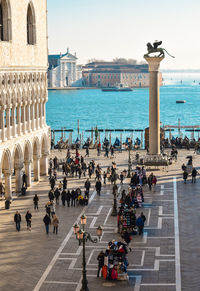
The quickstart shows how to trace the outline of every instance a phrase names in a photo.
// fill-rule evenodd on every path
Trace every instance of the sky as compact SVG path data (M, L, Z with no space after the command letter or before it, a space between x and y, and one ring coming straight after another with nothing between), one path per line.
M143 56L146 52L146 43L158 40L162 40L162 47L175 57L174 59L168 56L161 62L161 68L166 69L200 69L200 0L48 0L48 16L49 54L60 53L65 53L68 47L71 53L76 52L79 64L85 64L88 60L93 58L107 61L111 61L114 58L129 58L143 61Z

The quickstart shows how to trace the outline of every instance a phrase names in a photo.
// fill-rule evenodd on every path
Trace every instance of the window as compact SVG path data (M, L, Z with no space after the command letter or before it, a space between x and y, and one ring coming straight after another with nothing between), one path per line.
M30 2L28 6L27 15L27 44L32 45L36 44L36 32L35 15L34 8L32 3Z
M10 41L11 39L11 12L9 0L0 0L0 40L3 41Z

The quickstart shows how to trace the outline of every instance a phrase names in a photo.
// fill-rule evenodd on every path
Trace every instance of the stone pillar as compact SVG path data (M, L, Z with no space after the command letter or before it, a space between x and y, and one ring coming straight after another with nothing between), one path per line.
M6 120L7 134L7 139L9 140L11 137L10 120L10 108L8 108L10 107L6 108Z
M41 158L40 161L40 169L41 175L46 176L48 175L48 153L43 153Z
M21 193L22 185L22 167L21 165L17 165L16 167L15 165L15 180L16 186L15 184L16 189L16 193Z
M36 155L33 156L34 171L34 181L39 181L40 177L40 157L39 157Z
M32 161L27 161L29 160L25 161L25 173L27 176L27 186L30 187L31 185L31 165Z
M46 123L46 106L45 108L46 102L41 103L43 104L43 125L47 124Z
M25 109L25 104L23 104L21 108L21 115L22 129L24 135L26 131L26 123L25 112L26 114Z
M40 128L42 128L43 124L43 105L42 101L40 101L39 106L40 111L39 109L40 115Z
M0 120L1 134L1 138L2 142L5 141L5 125L4 116L4 112L5 112L3 108L0 110Z
M16 107L14 106L13 105L11 115L12 129L12 135L14 139L16 136L16 122L15 113Z
M11 172L9 171L4 171L5 183L5 199L12 199L12 193L11 178Z
M28 127L28 132L31 132L31 127L30 112L30 103L28 103L26 107L26 113L27 119L26 117L27 121Z
M39 107L38 109L38 103L35 103L35 107L36 113L35 111L36 115L36 129L40 128L39 127L39 109L38 111Z
M21 134L21 122L20 109L20 105L18 105L17 108L17 113L16 111L17 115L17 133L19 137Z
M163 57L152 57L144 56L145 60L148 62L149 68L149 154L154 155L159 155L160 153L160 94L159 90L160 84L159 72L160 62L165 58Z

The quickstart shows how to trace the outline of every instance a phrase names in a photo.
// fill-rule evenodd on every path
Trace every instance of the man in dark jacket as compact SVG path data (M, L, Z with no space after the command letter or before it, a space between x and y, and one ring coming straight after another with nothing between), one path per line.
M67 193L66 194L66 199L68 208L70 206L70 202L71 196L69 189Z
M192 174L192 183L196 183L197 170L194 168L193 167Z
M186 185L186 181L188 176L188 172L186 170L183 172L183 176L184 182Z
M97 195L101 196L100 195L101 189L102 184L101 186L101 181L99 180L97 180L95 187L96 187Z
M105 255L103 251L101 251L98 256L97 258L98 262L98 266L97 277L99 277L99 273L100 271L104 265L104 259Z
M58 188L57 187L54 193L54 195L56 199L56 204L59 205L59 202L60 192Z
M67 194L65 190L63 190L61 194L62 205L65 206L66 194Z
M89 179L87 179L85 183L85 187L88 194L89 194L89 192L91 185Z
M19 231L20 231L21 216L19 212L17 210L16 213L14 216L14 221L16 224L16 230Z
M44 225L45 223L46 234L50 233L49 232L49 224L51 224L51 220L49 215L47 214L46 214L43 219Z
M142 216L139 216L136 221L136 224L138 228L139 234L140 236L143 232L144 225L144 221L142 217Z

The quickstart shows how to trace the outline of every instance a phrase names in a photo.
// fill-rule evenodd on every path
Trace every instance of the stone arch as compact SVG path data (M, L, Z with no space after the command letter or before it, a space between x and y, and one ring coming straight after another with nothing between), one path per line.
M12 194L11 177L12 170L11 168L12 162L11 153L9 149L5 149L2 155L1 162L1 170L5 178L5 199L10 199L12 198Z
M31 186L31 179L32 175L31 175L32 173L31 172L32 156L33 155L32 148L30 141L25 141L24 150L24 161L25 173L27 177L27 185L28 187Z
M46 135L47 134L44 134L41 139L41 154L40 165L40 169L41 175L48 175L48 156L49 152L48 139Z
M10 41L12 37L11 38L12 32L11 34L12 29L11 24L11 12L10 1L8 0L0 0L0 40L3 41Z
M34 177L34 181L39 181L40 177L40 143L38 137L36 137L35 139L34 137L33 144L33 163Z
M28 5L27 14L27 43L30 45L35 45L36 43L36 23L35 10L32 1L30 1Z
M24 164L23 152L21 147L18 143L14 148L12 161L15 175L15 183L16 193L20 193L22 188L22 175L23 175L22 171Z

